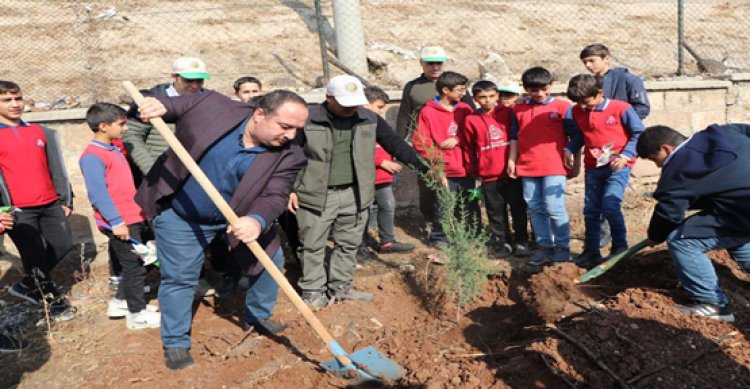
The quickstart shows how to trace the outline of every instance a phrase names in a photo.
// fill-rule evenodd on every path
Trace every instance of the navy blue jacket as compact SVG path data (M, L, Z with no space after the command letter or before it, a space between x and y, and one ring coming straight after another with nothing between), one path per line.
M628 102L634 109L641 120L645 119L650 112L650 105L643 81L638 77L629 73L628 69L624 68L612 68L605 73L603 83L606 98Z
M682 238L707 238L725 236L750 236L750 181L747 170L750 165L750 125L742 124L714 125L696 133L677 151L663 168L654 196L658 201L652 216L648 232L649 239L656 242L662 242L677 227L684 225ZM698 213L686 218L685 214L688 209L698 209Z

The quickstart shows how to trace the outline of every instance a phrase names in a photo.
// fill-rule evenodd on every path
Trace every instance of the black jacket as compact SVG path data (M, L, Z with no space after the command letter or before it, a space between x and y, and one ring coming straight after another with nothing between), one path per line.
M654 195L658 203L654 210L649 227L648 234L649 239L656 242L662 242L676 228L683 224L683 238L704 238L724 236L750 236L750 179L747 172L750 162L750 125L742 124L714 125L696 133L678 150L664 167ZM685 212L690 209L700 210L695 214L685 219Z

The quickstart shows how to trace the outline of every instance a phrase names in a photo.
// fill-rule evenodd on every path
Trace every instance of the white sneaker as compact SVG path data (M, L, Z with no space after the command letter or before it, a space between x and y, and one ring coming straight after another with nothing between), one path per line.
M126 300L122 299L112 298L108 304L107 315L110 319L115 319L122 318L126 317L129 312ZM152 312L157 312L159 311L158 307L147 303L145 310Z
M194 295L195 300L199 300L205 297L215 296L215 290L205 278L199 278L197 286L195 292L195 297Z
M145 309L137 313L127 313L127 322L126 324L128 329L135 329L158 328L160 327L160 312L153 312Z

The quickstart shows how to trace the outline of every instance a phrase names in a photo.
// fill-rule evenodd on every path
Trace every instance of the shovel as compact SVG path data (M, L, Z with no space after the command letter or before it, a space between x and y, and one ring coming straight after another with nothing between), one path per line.
M264 267L321 339L336 358L332 361L321 363L322 367L337 374L360 382L373 381L394 381L401 378L405 375L404 369L371 346L350 354L346 352L332 336L299 296L285 277L268 256L264 250L255 240L246 244L247 246ZM162 118L154 118L149 121L164 138L177 156L195 178L227 220L231 226L237 223L238 217L172 132L168 128ZM127 91L137 104L142 104L144 98L131 82L124 80L123 85Z
M627 250L613 256L611 258L595 267L582 275L579 280L574 281L576 284L580 283L584 283L600 276L616 265L620 261L633 255L644 248L648 245L648 240L643 240Z

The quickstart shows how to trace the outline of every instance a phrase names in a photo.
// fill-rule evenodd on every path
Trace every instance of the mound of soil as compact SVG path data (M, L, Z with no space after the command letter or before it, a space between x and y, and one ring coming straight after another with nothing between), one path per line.
M592 301L574 282L586 271L572 263L563 263L545 267L541 272L531 276L528 281L528 286L519 287L524 303L534 310L544 321L552 323L580 312L591 307Z

